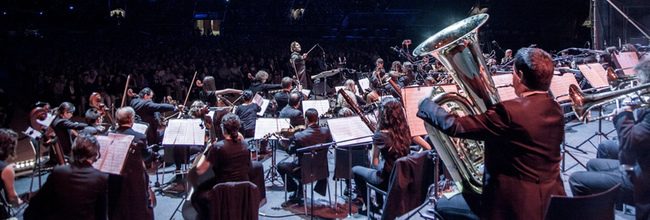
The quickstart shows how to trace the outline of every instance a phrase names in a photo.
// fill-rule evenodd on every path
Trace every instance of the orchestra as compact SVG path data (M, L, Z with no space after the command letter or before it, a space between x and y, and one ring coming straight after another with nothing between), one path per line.
M45 147L49 156L49 176L41 188L24 200L16 193L14 165L6 160L14 156L18 135L10 129L0 129L0 168L5 202L0 210L0 218L12 217L12 208L27 204L24 219L155 219L156 196L170 192L178 193L200 219L210 219L215 186L224 183L251 181L258 178L252 171L261 166L257 153L270 153L274 160L262 170L272 174L262 178L268 183L281 182L282 190L291 194L282 207L307 206L300 150L316 146L337 150L350 140L336 139L342 133L360 141L367 155L358 159L368 163L334 163L337 169L349 170L350 177L343 180L354 190L346 190L345 195L357 213L371 216L373 212L394 211L372 208L385 202L378 193L369 193L369 185L391 194L389 185L417 181L394 175L397 161L417 153L432 152L437 170L445 177L434 180L445 185L434 189L436 207L430 209L443 219L544 219L547 206L553 196L586 196L602 193L620 183L619 195L634 198L624 203L635 206L637 219L650 219L650 150L644 145L650 137L650 116L647 109L647 92L650 81L650 60L638 60L634 67L635 75L626 77L621 68L613 74L622 85L597 88L589 84L589 74L582 73L576 86L579 92L593 88L586 96L575 96L574 86L561 95L553 91L555 77L578 70L563 60L569 50L552 54L539 48L525 47L515 51L507 49L497 65L496 58L482 52L475 35L487 18L479 14L469 18L482 20L449 26L456 29L431 37L401 61L389 57L368 59L365 70L346 68L344 64L320 76L332 81L331 86L323 82L324 92L317 95L307 95L303 89L316 89L309 67L309 51L303 54L300 43L293 41L290 45L291 54L284 61L293 73L274 77L268 69L246 71L252 81L248 88L216 88L229 84L207 74L186 83L190 86L184 103L156 99L153 89L145 86L131 88L128 79L122 102L125 106L117 108L118 100L104 102L100 92L92 92L85 112L75 118L75 104L65 101L52 110L43 103L34 106L30 113L30 128L45 134L38 136L25 133L37 147ZM566 143L565 122L575 119L566 110L570 105L578 115L578 107L606 106L615 104L617 110L592 121L612 120L618 139L600 141L595 156L585 166L586 171L566 173L563 164ZM103 148L114 144L97 141L99 137L128 136L132 138L124 158L114 161L122 167L119 173L108 173L97 166ZM340 131L329 129L328 120L336 118L359 118L361 130ZM153 163L173 159L175 178L161 185L152 183L153 175L164 174L167 167ZM320 179L313 190L325 195L328 179ZM495 78L506 75L511 78L507 85L496 84ZM428 93L414 98L407 91L411 87ZM174 143L187 140L198 140L199 144L178 146ZM324 99L329 105L316 107L306 103ZM168 128L172 122L185 123L176 130ZM200 127L200 132L190 133L184 126ZM259 123L264 119L274 119L275 125ZM608 60L601 60L605 66L621 64ZM631 44L622 49L638 53ZM54 117L50 124L45 122L50 113ZM390 63L390 70L385 71L384 62ZM514 97L506 100L504 90ZM616 56L614 52L600 56ZM266 184L257 188L270 189ZM568 181L567 190L562 183Z

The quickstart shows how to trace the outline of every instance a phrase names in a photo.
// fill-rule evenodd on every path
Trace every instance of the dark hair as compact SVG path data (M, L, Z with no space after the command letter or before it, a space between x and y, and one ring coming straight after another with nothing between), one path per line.
M393 61L391 67L390 71L402 72L402 63L401 65L400 61Z
M57 111L58 114L61 115L67 112L72 113L74 113L76 109L75 110L75 106L72 103L68 102L64 102L60 104L56 111Z
M250 90L244 90L242 94L242 97L245 102L251 101L253 99L254 95L252 91Z
M80 134L75 140L72 147L72 155L73 163L79 165L83 165L89 158L94 160L98 159L100 146L98 140L93 136L89 134Z
M85 119L86 123L91 125L96 123L97 119L99 119L101 115L95 108L91 108L87 110L85 114Z
M302 94L301 96L300 92L295 91L297 92L291 92L289 96L288 104L292 107L293 107L299 104L302 98Z
M378 58L375 63L377 65L381 63L382 64L384 64L384 60L382 58Z
M145 95L151 95L153 91L150 88L146 87L144 88L140 91L138 95L139 95L140 98L144 98Z
M285 77L281 80L281 84L282 88L291 88L293 84L293 79L289 77Z
M11 156L13 157L15 154L15 149L17 144L17 140L18 136L17 133L10 129L2 128L0 130L0 161L4 161Z
M203 90L206 91L214 91L216 90L216 86L215 79L213 76L205 76L203 80Z
M550 55L542 49L534 48L520 48L517 52L514 58L515 71L521 71L522 75L521 74L522 83L532 90L547 91L550 86L551 80L553 76L554 67L552 59Z
M311 123L318 122L318 111L314 108L310 108L305 111L304 115L305 119L306 117L307 123Z
M241 126L241 123L239 117L235 114L233 113L229 113L222 117L221 124L222 131L224 134L228 134L231 138L234 143L238 142L238 132Z
M400 153L402 155L407 155L410 149L411 137L410 131L406 121L405 114L400 101L392 97L382 99L379 122L378 131L387 130L387 134L391 144L389 150Z

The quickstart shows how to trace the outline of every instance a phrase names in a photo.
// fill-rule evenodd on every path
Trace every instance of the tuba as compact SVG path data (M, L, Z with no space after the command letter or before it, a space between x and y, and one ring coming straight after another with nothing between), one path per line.
M485 112L487 108L499 102L498 93L490 75L478 41L478 30L488 19L488 14L478 14L455 23L440 31L423 42L414 50L413 55L420 56L431 54L444 65L460 88L464 93L463 97L457 93L439 93L434 90L430 98L436 103L451 112L461 116L479 114ZM456 185L470 205L474 211L477 198L482 194L483 182L484 152L484 142L475 140L452 138L425 122L425 127L435 147Z

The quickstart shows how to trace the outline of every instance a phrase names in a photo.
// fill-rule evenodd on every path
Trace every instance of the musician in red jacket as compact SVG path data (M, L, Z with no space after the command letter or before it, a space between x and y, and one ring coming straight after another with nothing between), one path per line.
M564 137L564 126L562 109L547 92L549 88L554 69L551 56L543 50L535 48L522 48L516 54L514 63L513 84L518 98L498 103L488 108L487 112L477 115L471 115L462 117L449 113L428 98L419 105L418 117L450 136L485 141L483 191L480 200L480 211L474 210L483 219L522 219L531 220L544 218L544 212L551 195L565 195L560 174L560 146ZM474 201L467 200L470 205Z

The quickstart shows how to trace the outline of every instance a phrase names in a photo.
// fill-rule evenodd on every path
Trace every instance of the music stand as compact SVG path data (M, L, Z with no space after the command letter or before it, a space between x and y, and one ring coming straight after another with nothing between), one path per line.
M492 79L497 89L497 92L501 102L505 101L510 100L517 98L514 88L512 84L512 74L510 73L503 73L505 74L494 75L493 74Z
M561 74L561 75L556 71L552 79L551 84L549 89L554 98L558 103L571 101L568 95L570 85L579 85L574 75L569 73ZM572 146L566 143L566 138L564 138L562 145L562 160L565 161L566 155L568 155L578 162L578 164L582 165L577 158L566 148L570 148L580 152L586 154L586 151L578 148L581 146ZM564 166L564 162L562 168L564 173L567 170ZM586 140L590 140L593 136L589 138ZM573 165L569 170L574 167Z
M96 138L100 146L100 156L98 160L93 163L93 167L105 173L117 175L122 175L122 170L130 148L132 142L135 137L131 135L127 135L110 133L106 136L99 135L95 135Z
M202 124L202 119L172 119L168 121L163 138L162 145L165 150L165 155L164 162L175 163L173 155L178 151L174 148L181 148L185 151L184 158L185 166L190 160L190 148L193 146L199 146L203 147L205 143L205 130ZM184 171L180 173L184 176ZM164 183L164 173L162 179Z
M336 69L335 69L324 71L316 75L312 76L311 77L312 80L314 80L322 78L324 79L323 86L323 92L322 96L327 96L327 78L333 76L337 75L341 70L342 69L338 68Z
M433 86L416 86L414 87L406 87L401 89L402 102L404 106L406 117L407 123L412 137L425 135L427 134L426 130L424 126L424 121L417 116L418 111L418 107L421 101L425 99L430 97L434 88Z
M617 54L616 55L615 53L613 57L616 65L617 64L619 68L619 70L623 70L624 75L629 76L630 76L634 75L634 71L633 69L639 62L639 58L637 53L635 52L621 52Z
M372 143L373 132L368 127L361 119L358 115L352 117L348 117L332 119L328 120L328 126L337 148L354 145ZM352 173L351 171L353 162L352 159L352 150L345 149L348 153L348 166L349 170L348 177L352 181ZM348 216L352 216L352 210L351 195L348 199ZM352 192L351 184L348 184L348 190Z
M277 175L277 159L276 155L277 145L279 144L278 136L274 134L279 132L284 128L290 128L289 118L258 118L256 122L255 132L254 136L254 140L266 139L273 140L278 140L270 144L272 153L271 160L271 165L267 171L265 175L265 181L270 181L274 186L277 181L281 181L279 175ZM280 187L282 184L279 184Z
M321 117L328 112L329 112L330 107L330 103L328 99L323 99L325 100L303 100L302 103L302 107L303 115L309 108L313 108L317 110L319 118L320 117Z

